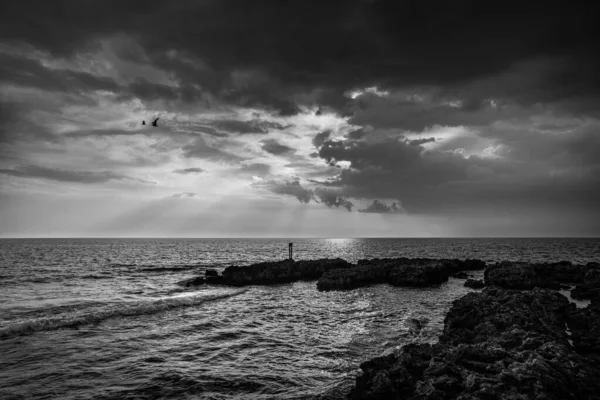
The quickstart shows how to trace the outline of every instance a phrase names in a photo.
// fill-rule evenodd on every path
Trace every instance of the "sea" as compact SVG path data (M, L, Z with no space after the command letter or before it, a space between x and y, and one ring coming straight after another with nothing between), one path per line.
M600 262L600 239L568 239L546 238L524 239L281 239L0 239L0 399L344 399L360 371L359 365L370 358L396 352L406 343L435 342L442 331L444 318L454 300L474 290L463 286L464 281L452 278L438 286L423 288L400 288L382 284L350 291L318 292L315 281L239 288L206 285L192 288L181 287L180 281L204 274L205 269L278 260L288 257L288 242L293 241L295 260L341 257L352 262L366 258L403 257L445 258L552 262L566 260L576 263ZM471 274L481 278L482 271Z

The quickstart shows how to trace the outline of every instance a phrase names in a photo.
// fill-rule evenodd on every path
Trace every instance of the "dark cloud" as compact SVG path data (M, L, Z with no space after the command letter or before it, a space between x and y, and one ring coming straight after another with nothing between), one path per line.
M289 147L281 144L274 139L267 139L262 141L262 149L267 152L276 155L291 154L297 151Z
M177 169L173 171L174 173L183 174L192 174L205 172L205 170L204 169L195 167L196 168Z
M312 142L314 146L318 148L319 147L328 139L331 134L331 130L327 130L316 134L313 138Z
M423 139L419 139L409 140L408 143L412 146L419 146L426 143L434 142L435 140L435 138L421 138Z
M364 137L366 133L362 129L358 129L350 132L347 134L347 138L355 140L360 139Z
M359 212L366 213L371 213L388 214L392 213L395 214L403 212L402 205L398 202L392 202L389 206L377 200L374 200L372 204L370 204L367 208L359 210Z
M0 52L0 82L8 83L14 85L25 87L33 87L50 91L71 92L85 92L97 90L115 91L116 92L120 91L120 87L113 79L105 77L98 77L89 73L58 69L51 69L44 66L39 61Z
M158 1L134 2L116 5L109 1L88 1L81 3L58 1L48 5L42 2L25 0L4 4L0 24L0 37L11 43L28 43L58 56L66 56L98 46L99 39L121 35L136 38L145 52L144 56L131 51L116 51L116 57L156 65L174 77L182 91L194 92L196 86L235 104L272 106L285 114L298 112L294 99L318 92L313 98L317 103L342 105L344 90L369 86L392 87L426 85L459 88L461 84L500 74L523 60L542 58L564 60L559 73L545 76L539 87L552 90L533 91L529 96L556 96L564 98L583 90L597 96L598 55L595 50L598 27L591 6L580 4L566 5L564 1L552 0L543 4L508 1L499 6L467 0L452 2L430 0L418 3L416 14L412 12L411 1L365 0L337 1L323 3L255 1L251 6L241 0L166 3ZM580 74L563 74L578 65L586 68ZM161 89L137 91L143 96L155 96ZM311 20L311 29L305 29L302 21ZM14 79L28 80L23 75ZM269 29L255 29L266 25Z
M277 194L283 195L287 195L296 197L301 203L309 203L313 196L312 190L303 187L300 182L296 180L288 181L283 181L269 180L255 183L251 186L255 187L265 189Z
M354 204L350 201L342 196L340 190L333 189L324 187L317 187L314 192L321 202L329 207L337 207L335 208L343 207L347 209L348 211L352 211Z
M0 174L25 178L36 178L64 182L82 183L87 184L102 183L114 180L126 180L153 184L155 182L120 174L110 171L80 171L60 169L49 168L32 165L26 165L8 169L0 169Z

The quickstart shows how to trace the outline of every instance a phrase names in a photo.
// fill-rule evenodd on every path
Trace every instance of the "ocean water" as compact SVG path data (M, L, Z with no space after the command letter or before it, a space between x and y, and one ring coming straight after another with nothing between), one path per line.
M408 342L435 342L443 327L443 320L453 300L473 290L463 287L463 280L450 279L447 283L432 288L395 288L385 284L344 292L320 293L312 281L264 287L231 288L205 285L197 288L181 288L176 282L202 274L205 269L287 258L287 240L212 239L17 239L0 241L0 399L281 399L344 398L358 372L361 361L397 350ZM340 257L353 262L363 258L386 257L477 258L490 262L506 260L600 262L600 239L293 239L295 260Z

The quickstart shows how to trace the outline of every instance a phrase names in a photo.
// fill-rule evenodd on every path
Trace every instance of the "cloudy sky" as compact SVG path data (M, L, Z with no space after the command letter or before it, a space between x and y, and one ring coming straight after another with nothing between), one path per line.
M308 237L513 236L600 236L600 70L595 13L567 1L525 2L436 1L422 0L411 2L374 0L313 1L253 0L110 1L106 0L39 1L19 0L0 4L0 236ZM141 124L159 118L157 127Z

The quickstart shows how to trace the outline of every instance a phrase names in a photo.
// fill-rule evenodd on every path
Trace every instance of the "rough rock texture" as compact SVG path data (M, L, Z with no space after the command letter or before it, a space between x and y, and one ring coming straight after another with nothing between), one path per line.
M427 264L419 265L397 265L392 262L391 263L370 265L364 264L351 268L329 270L321 277L317 283L317 288L322 291L337 290L347 290L378 283L388 283L395 286L428 286L442 283L448 280L448 268L439 262L431 262Z
M600 268L594 267L588 271L584 277L582 285L578 285L573 289L571 291L571 297L578 299L591 299L596 297L600 297Z
M560 282L579 283L584 283L584 278L591 268L589 265L574 265L566 261L555 263L534 264L521 262L510 262L504 261L487 267L484 274L486 284L491 285L495 285L511 289L531 289L535 287L556 289L560 289Z
M457 274L467 270L480 270L485 268L486 264L480 260L467 260L463 261L455 259L451 260L444 259L438 260L423 258L396 258L392 259L385 259L359 260L356 266L340 270L329 270L319 280L316 287L320 290L348 290L373 284L386 283L397 286L428 286L442 283L448 280L449 274Z
M277 262L270 262L260 263L242 267L232 266L225 268L222 274L222 280L218 283L235 286L252 285L263 285L283 283L287 283L302 280L316 280L327 271L334 269L343 269L348 268L352 265L344 260L338 258L336 259L326 259L303 261L286 260Z
M350 276L355 277L348 279L359 281L363 275L374 282L387 282L398 285L409 286L420 286L443 282L447 280L448 274L467 270L484 269L486 265L482 260L435 260L423 258L413 259L406 258L388 259L361 260L356 264L351 264L344 260L339 258L301 261L287 260L254 264L249 266L232 266L225 268L221 276L214 270L206 270L205 275L205 282L209 284L222 284L234 286L255 285L264 285L293 282L300 280L315 280L334 270L340 276L351 269ZM426 270L422 271L415 268L419 266L427 266ZM365 283L347 288L362 286L369 283ZM401 266L404 268L395 268Z
M357 264L358 266L365 265L375 266L396 265L425 265L433 263L440 263L448 268L448 272L451 274L457 273L462 271L475 270L482 270L486 268L486 264L484 261L475 259L474 260L468 259L464 260L464 261L456 259L442 259L418 258L408 258L403 257L399 258L389 258L381 259L377 258L373 259L360 259Z
M218 274L217 270L213 269L207 269L205 272L205 276L218 276Z
M456 273L455 273L451 275L453 278L462 279L468 279L469 277L469 275L465 272L461 271Z
M594 360L581 355L575 350L597 346L597 342L590 344L593 335L588 336L588 342L576 337L576 332L583 332L591 320L598 321L597 316L579 316L581 327L573 328L574 349L569 343L564 323L575 318L574 309L565 297L557 292L545 289L526 291L507 290L497 287L489 287L480 292L473 292L454 302L445 320L444 332L436 345L414 344L404 346L400 354L377 358L362 364L363 375L357 378L356 385L348 397L352 399L409 399L413 400L456 399L464 400L479 399L544 399L551 400L600 399L600 369L594 365ZM592 329L598 329L597 323Z
M481 280L467 279L464 284L465 287L471 287L469 288L479 289L485 287L485 283Z
M568 326L571 331L571 338L576 349L582 353L595 358L600 361L600 297L594 298L589 306L581 309L571 308L568 317ZM596 365L600 368L600 362Z

